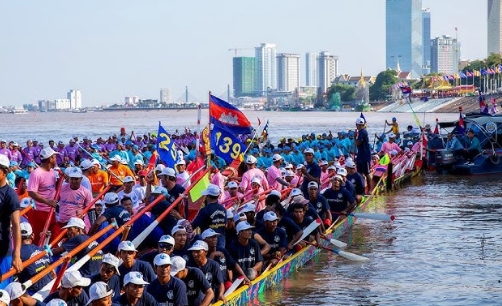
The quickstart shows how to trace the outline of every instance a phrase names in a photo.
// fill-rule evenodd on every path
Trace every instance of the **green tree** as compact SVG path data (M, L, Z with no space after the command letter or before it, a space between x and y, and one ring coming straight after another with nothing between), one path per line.
M338 84L334 84L328 89L327 94L328 100L331 100L331 98L335 93L339 93L341 100L341 101L348 102L352 101L356 98L355 97L356 88L348 85Z
M390 93L392 86L396 84L398 80L396 71L388 69L388 70L383 71L378 74L374 84L370 88L370 100L384 100Z
M502 58L500 54L495 53L491 53L486 59L485 62L486 66L490 68L500 65L502 62Z

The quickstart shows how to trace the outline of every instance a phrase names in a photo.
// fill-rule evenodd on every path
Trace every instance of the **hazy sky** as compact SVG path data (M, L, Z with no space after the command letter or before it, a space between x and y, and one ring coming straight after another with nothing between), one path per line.
M82 89L84 106L123 102L125 96L135 96L158 99L160 87L170 88L174 100L183 95L186 85L194 96L205 100L208 90L218 95L225 92L228 84L232 85L232 58L235 53L228 48L252 48L263 42L276 43L278 52L299 53L304 66L304 52L325 50L339 56L340 73L358 75L361 67L366 74L375 75L385 68L385 0L256 0L252 1L232 0L195 0L189 1L155 0L2 0L0 6L0 105L21 105L43 99L66 98L67 91L72 88ZM486 0L423 0L423 7L431 8L432 38L444 34L455 35L453 27L457 26L462 58L474 59L486 57ZM239 56L254 56L254 50L241 50Z

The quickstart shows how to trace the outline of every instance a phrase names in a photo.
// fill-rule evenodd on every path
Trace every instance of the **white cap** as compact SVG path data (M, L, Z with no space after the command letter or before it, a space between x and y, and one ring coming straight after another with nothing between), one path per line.
M105 194L104 200L104 204L107 205L113 205L118 204L119 200L117 193L109 192Z
M177 225L173 227L171 231L171 235L173 236L177 233L176 232L180 231L184 231L186 234L186 229L185 227L180 225Z
M332 165L328 167L327 170L332 170L336 171L337 169L338 168L334 165Z
M154 191L152 191L152 194L168 194L168 192L166 188L161 186L157 186L159 187L156 187Z
M208 246L206 242L202 240L198 240L187 250L190 251L199 250L203 250L208 251Z
M7 305L11 304L10 303L10 296L8 292L2 289L0 289L0 301L6 304Z
M253 177L255 178L252 178L251 183L256 183L260 185L261 187L262 183L261 185L261 179L257 177Z
M337 179L341 180L343 183L343 179L342 176L341 176L337 174L337 175L334 176L330 179L333 181Z
M240 212L238 213L233 216L234 222L243 221L247 221L247 218L244 212Z
M300 203L304 205L310 202L308 201L310 200L305 199L303 195L300 195L294 198L292 203Z
M65 302L64 300L57 298L51 300L45 305L48 306L67 306L66 300Z
M0 166L2 166L6 168L9 168L10 166L10 161L8 157L2 154L0 154Z
M229 188L238 188L238 184L234 181L232 181L228 183L227 186Z
M161 172L158 176L162 176L163 175L172 177L176 177L176 173L174 169L173 168L165 167Z
M110 265L114 267L115 269L115 273L118 275L120 275L118 268L120 261L117 257L110 253L108 253L103 256L102 263L105 263Z
M226 218L228 219L232 219L234 216L233 211L229 209L227 209L226 212Z
M45 159L49 158L53 155L56 154L60 154L52 149L53 148L48 147L41 150L40 155L41 159Z
M241 231L254 228L255 227L251 225L246 221L244 221L237 224L236 231L238 234Z
M124 286L129 284L130 283L138 285L147 285L150 284L143 279L143 274L140 272L136 271L132 271L125 275L124 280Z
M254 202L255 201L251 201L247 203L241 208L240 212L244 213L249 212L255 212L256 208L256 205L253 204Z
M413 142L412 141L408 141L407 146L413 146Z
M304 150L303 154L314 154L314 150L312 148L308 148Z
M282 196L281 192L277 190L272 190L267 196L267 197L273 195L278 197L281 198Z
M303 168L305 166L302 164L298 164L296 170L299 170Z
M67 225L63 226L62 229L73 227L76 227L81 229L85 229L85 223L82 219L75 217L71 217Z
M317 188L319 187L317 182L313 181L311 181L308 183L308 187L309 189L312 188Z
M118 247L118 251L137 251L134 245L131 241L129 241L125 240L127 241L122 241L120 242Z
M347 176L347 170L344 168L339 168L337 171L337 175L344 176L344 177Z
M35 203L33 199L29 197L25 197L27 198L23 198L20 202L20 207L23 208L30 206L31 206Z
M394 138L397 136L393 133L389 133L388 136L388 138Z
M181 159L177 161L176 164L177 165L186 165L186 164L185 160Z
M220 188L216 185L212 184L209 184L207 188L201 192L202 195L219 196L221 191L220 192Z
M161 172L165 167L163 164L158 164L155 169L155 171L157 171Z
M356 165L355 164L353 160L347 160L345 163L345 167L348 168L346 167L351 168L355 168Z
M21 236L24 237L28 237L33 233L32 226L27 222L21 222L20 224L20 228Z
M404 147L404 152L410 152L411 151L407 146L405 149Z
M283 158L282 156L278 154L274 154L272 158L273 162L279 161L283 159Z
M293 165L290 163L286 165L285 169L293 169Z
M329 165L329 164L326 160L322 160L319 165L322 166Z
M140 159L137 159L134 163L134 165L138 165L136 164L140 165L144 165L144 161Z
M166 243L170 244L174 246L175 245L175 241L174 238L170 235L164 235L159 239L158 243Z
M119 155L115 155L109 159L111 160L109 161L116 161L121 162L122 160L120 156Z
M357 118L355 122L357 126L358 125L363 125L365 124L365 120L363 118L359 117L360 118Z
M73 178L81 178L83 177L82 170L80 168L76 167L70 167L65 171L68 176L68 177Z
M72 271L66 271L63 276L62 278L61 285L63 288L71 288L79 286L86 287L90 285L91 281L89 278L83 277L79 271L78 270L74 270Z
M94 165L99 166L100 166L100 162L96 159L92 159L91 163Z
M134 178L130 176L126 176L123 181L123 183L126 183L135 182Z
M292 197L296 196L301 195L303 194L301 190L299 188L295 188L291 191L290 196L291 197Z
M156 266L169 265L173 264L171 262L170 256L164 253L160 253L156 255L154 259L154 265Z
M114 294L114 290L109 287L106 283L100 281L91 285L91 286L89 290L89 299L86 305L89 305L92 301L101 299L102 298L110 296L110 295Z
M215 231L211 228L210 228L206 229L206 230L202 232L201 237L203 239L205 239L211 237L221 235Z
M391 156L394 156L398 154L397 150L391 150L390 152Z
M86 170L93 166L94 166L93 162L92 162L89 160L86 159L81 162L80 167L82 170ZM99 165L99 162L98 163Z
M272 211L268 211L270 212L265 213L263 217L263 220L266 221L274 221L278 219L277 215Z
M285 176L288 177L295 176L295 173L293 171L289 170L288 169L285 173Z
M173 256L171 259L171 264L172 262L171 269L171 273L170 271L171 276L175 276L176 274L186 268L186 260L184 259L180 256Z
M22 296L26 291L26 289L24 289L21 283L17 282L12 282L5 287L5 291L9 294L11 300L17 299L18 298Z
M246 160L246 164L253 164L257 163L257 159L254 156L250 155L249 155Z

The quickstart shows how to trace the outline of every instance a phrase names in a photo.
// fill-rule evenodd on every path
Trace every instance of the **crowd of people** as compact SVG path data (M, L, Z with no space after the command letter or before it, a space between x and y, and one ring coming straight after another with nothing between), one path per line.
M336 138L331 133L303 135L300 139L284 138L276 145L263 139L243 138L251 147L243 162L227 178L222 173L229 170L222 159L212 153L210 183L202 192L204 206L191 215L185 190L201 176L194 175L204 163L204 155L195 147L197 134L187 130L182 135L178 133L171 135L180 150L175 168L165 167L160 160L150 164L156 143L155 133L138 137L121 130L120 135L93 141L85 137L81 142L76 135L67 143L50 141L46 148L35 140L28 140L23 149L15 142L0 141L0 269L3 275L13 268L18 273L0 283L0 305L45 305L57 306L108 305L115 303L122 305L207 305L225 298L223 294L233 281L242 276L246 285L259 275L309 244L317 244L325 232L360 203L370 188L370 169L375 162L364 119L357 118L354 131L339 132ZM69 269L63 274L59 288L40 302L31 296L50 284L58 271L47 269L58 257L85 245L83 249L75 254L74 262L86 261L79 269ZM391 132L376 154L404 154L395 143L395 135ZM89 238L111 224L121 227L127 224L127 229L101 248L100 244L116 230L112 229L94 239ZM153 221L163 214L176 201L176 205L143 240L133 243ZM318 218L322 224L302 239L305 229ZM23 263L42 252L47 252L42 258L23 268ZM45 275L28 287L21 286L38 274ZM48 244L64 230L64 239L53 245ZM150 210L144 209L153 201L158 201ZM418 152L410 145L407 152Z

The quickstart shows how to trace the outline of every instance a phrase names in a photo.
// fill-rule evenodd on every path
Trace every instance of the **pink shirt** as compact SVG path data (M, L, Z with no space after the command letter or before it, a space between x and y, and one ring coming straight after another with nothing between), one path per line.
M256 193L251 193L247 195L244 199L243 203L245 203L251 201L255 195L258 195L264 192L264 190L261 186ZM265 207L265 200L262 200L257 203L255 201L256 208L255 212L257 212L261 210Z
M220 203L222 203L227 200L231 198L232 198L232 197L228 191L224 191L222 194L221 198L220 199ZM240 198L242 198L243 194L239 192L237 192L237 196ZM224 203L227 205L230 203Z
M279 191L282 190L282 184L281 184L275 179L283 177L282 176L282 171L275 166L273 165L268 169L267 174L267 180L270 187L271 188L272 188Z
M395 143L392 143L387 142L383 143L383 144L380 152L384 154L391 154L389 153L393 150L396 150L398 153L402 151L400 147Z
M327 188L329 186L330 182L329 177L329 173L325 172L321 172L321 178L320 176L321 185L321 189Z
M176 177L176 183L180 185L186 189L191 185L191 183L189 179L188 181L189 176L190 176L187 171L182 172L184 173L178 173Z
M52 168L49 172L40 167L39 167L31 173L29 177L27 190L38 193L41 196L47 199L52 200L54 199L56 192L56 173ZM47 204L35 201L36 205L36 210L48 212L50 211L51 206Z
M67 223L71 217L77 217L89 204L93 199L92 192L86 188L81 185L77 190L73 190L70 188L70 184L64 184L61 188L60 196L59 201L59 221L63 223Z
M215 172L211 180L211 183L218 186L221 189L219 190L223 190L225 186L225 179L223 175L218 171L216 174Z
M243 190L247 191L251 189L251 180L256 177L257 177L261 180L261 184L262 186L265 190L269 189L268 181L267 181L263 171L257 168L247 170L242 177L241 181L240 186Z

